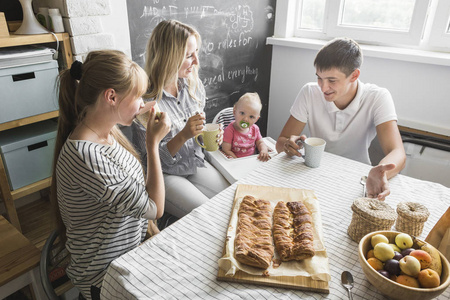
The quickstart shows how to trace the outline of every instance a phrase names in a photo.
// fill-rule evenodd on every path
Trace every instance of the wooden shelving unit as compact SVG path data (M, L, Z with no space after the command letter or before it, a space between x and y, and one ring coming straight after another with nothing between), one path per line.
M3 161L4 160L0 159L0 185L1 197L4 202L8 218L11 224L15 226L21 233L22 231L21 226L14 201L18 199L31 194L37 192L50 186L51 182L51 177L34 183L16 190L11 191ZM69 33L56 33L56 40L54 34L24 35L11 35L8 37L0 37L0 48L27 45L51 43L59 42L59 54L62 58L65 65L63 67L70 67L72 63L72 54L69 37ZM0 132L6 130L58 117L58 111L55 111L46 113L0 124Z

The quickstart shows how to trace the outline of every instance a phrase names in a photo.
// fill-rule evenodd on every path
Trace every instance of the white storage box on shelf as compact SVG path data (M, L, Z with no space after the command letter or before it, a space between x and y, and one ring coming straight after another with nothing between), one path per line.
M54 60L28 65L23 65L5 68L0 68L0 123L3 123L40 114L52 111L58 110L56 80L58 73L58 63Z
M11 190L15 190L51 176L54 149L57 127L57 121L48 120L42 122L16 128L5 131L0 135L0 150Z

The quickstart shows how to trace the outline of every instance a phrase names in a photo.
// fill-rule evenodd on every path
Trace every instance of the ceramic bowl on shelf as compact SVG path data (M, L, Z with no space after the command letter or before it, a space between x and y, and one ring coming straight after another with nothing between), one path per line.
M368 281L380 292L391 299L397 299L420 300L432 299L438 296L445 291L450 284L449 266L449 262L442 253L439 252L442 264L442 273L440 279L440 286L433 288L415 288L400 284L382 275L373 268L367 261L366 255L371 248L372 250L371 241L372 236L380 233L384 235L389 239L389 243L395 243L395 237L402 232L392 231L376 231L365 235L359 242L358 250L359 262ZM416 238L413 248L419 248L416 242L424 242Z

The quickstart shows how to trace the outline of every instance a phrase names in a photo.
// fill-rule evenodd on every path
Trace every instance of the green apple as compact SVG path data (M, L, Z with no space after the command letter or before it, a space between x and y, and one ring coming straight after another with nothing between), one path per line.
M379 259L380 261L385 262L388 260L393 258L395 254L393 249L389 244L382 242L377 244L376 244L374 248L374 254L375 258Z
M400 254L402 250L395 244L390 243L389 245L394 249L392 250L399 252Z
M397 235L395 239L395 244L401 249L411 248L413 244L413 240L412 240L411 236L405 233L401 233Z
M416 277L419 273L421 269L421 266L419 260L414 257L410 255L401 258L399 262L399 263L401 271L407 275L414 277Z
M372 236L371 240L371 244L374 249L375 245L381 242L388 244L389 242L388 238L382 234L377 234L373 236Z

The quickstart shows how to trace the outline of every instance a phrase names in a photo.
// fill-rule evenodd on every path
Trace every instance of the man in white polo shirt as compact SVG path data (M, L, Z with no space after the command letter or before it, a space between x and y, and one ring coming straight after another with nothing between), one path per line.
M317 82L306 84L299 93L290 111L291 115L285 125L277 141L276 147L278 152L284 151L289 156L302 156L298 151L301 146L297 145L299 139L305 140L305 135L300 136L307 123L311 136L323 138L327 142L326 151L371 165L368 150L372 140L377 136L385 156L378 165L370 170L367 181L367 196L383 200L390 193L388 180L404 168L406 157L401 138L397 125L397 118L393 101L391 95L387 89L379 87L373 84L365 84L359 81L360 69L362 62L362 53L358 44L350 38L340 38L329 41L318 53L313 64L316 68Z

